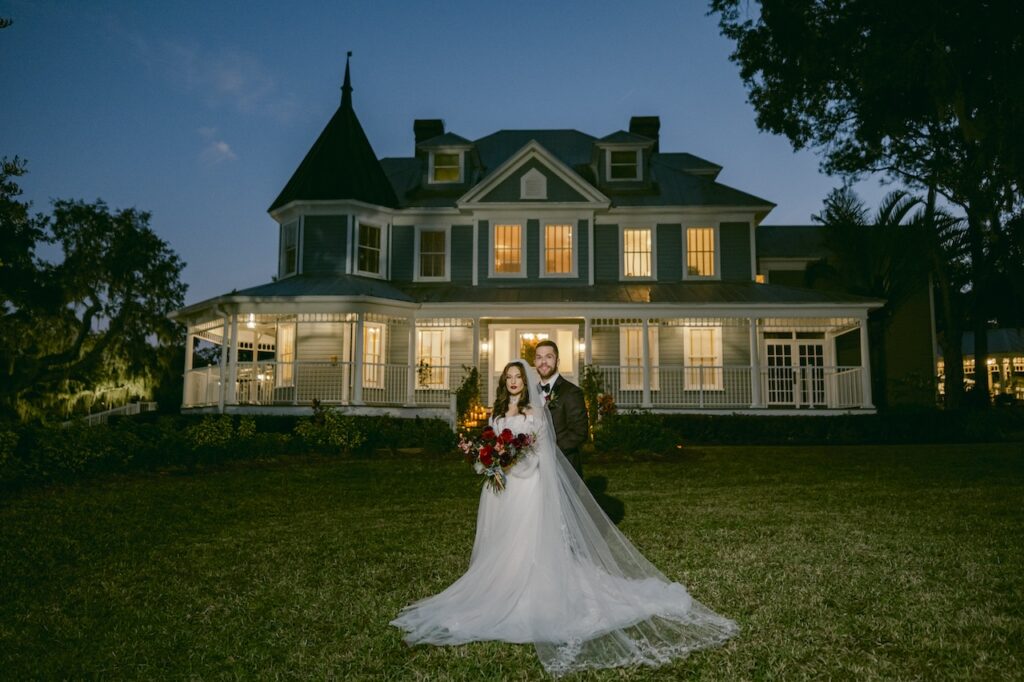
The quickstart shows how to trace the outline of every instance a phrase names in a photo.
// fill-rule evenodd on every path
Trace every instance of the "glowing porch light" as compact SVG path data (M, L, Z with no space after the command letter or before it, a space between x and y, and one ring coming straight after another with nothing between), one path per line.
M248 316L248 320L246 324L247 328L252 329L256 327L255 319L255 315L251 312Z

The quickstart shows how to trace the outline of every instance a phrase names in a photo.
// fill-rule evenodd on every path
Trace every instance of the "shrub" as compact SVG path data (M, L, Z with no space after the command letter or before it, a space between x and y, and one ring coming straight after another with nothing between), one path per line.
M603 417L595 433L595 448L600 451L666 453L675 449L678 442L676 434L666 428L662 416L642 411L629 411L631 412L610 414Z
M368 440L356 418L344 415L336 410L315 405L314 416L299 421L295 428L295 434L309 447L318 451L338 454L356 451Z

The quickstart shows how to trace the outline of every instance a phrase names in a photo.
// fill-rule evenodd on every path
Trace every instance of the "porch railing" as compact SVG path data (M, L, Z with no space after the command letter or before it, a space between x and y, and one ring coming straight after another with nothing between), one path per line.
M279 362L241 363L237 370L233 405L306 405L316 399L325 404L353 404L356 400L354 363L348 362ZM404 364L367 363L363 365L362 388L362 403L368 405L409 405L409 366ZM449 407L452 390L462 381L462 367L433 367L430 376L422 379L412 372L413 390L412 405ZM216 405L220 400L220 369L212 366L188 371L185 376L184 406L189 407ZM225 402L233 403L226 393Z
M650 368L650 401L647 406L654 408L713 409L764 407L794 407L857 408L863 405L863 393L861 381L861 367L795 367L763 368L760 373L760 404L755 404L752 390L754 371L750 366L724 366L659 366ZM643 407L643 368L635 366L602 366L598 368L607 392L611 393L618 407L628 408Z

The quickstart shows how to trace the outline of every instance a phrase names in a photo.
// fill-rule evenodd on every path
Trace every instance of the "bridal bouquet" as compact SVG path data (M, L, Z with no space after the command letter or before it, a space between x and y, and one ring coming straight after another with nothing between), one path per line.
M469 438L460 434L459 447L478 474L484 475L484 485L489 485L496 494L505 489L507 482L507 472L532 450L535 437L525 433L515 434L509 429L505 429L498 433L488 425L479 436Z

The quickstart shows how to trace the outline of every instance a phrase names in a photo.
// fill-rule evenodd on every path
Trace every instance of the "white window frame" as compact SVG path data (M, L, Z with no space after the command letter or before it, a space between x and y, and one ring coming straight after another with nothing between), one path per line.
M464 182L465 174L465 151L461 149L455 149L440 148L430 151L429 155L428 170L428 184L460 184ZM458 176L457 180L435 180L436 158L437 154L444 155L456 155L458 158ZM443 166L447 168L450 166Z
M355 250L354 259L354 269L356 274L382 279L386 279L387 247L387 227L382 223L378 223L357 219L355 222L355 231L354 246ZM375 228L380 231L379 256L379 272L368 271L360 269L359 262L359 250L362 248L360 242L360 231L363 226Z
M608 182L634 182L642 180L642 149L633 147L625 148L614 148L610 147L605 149L606 155L606 177ZM620 153L623 152L634 152L636 161L636 173L634 177L620 178L612 178L612 152ZM626 164L615 164L618 166L622 166Z
M578 278L579 244L579 220L558 221L554 220L543 220L538 222L540 227L539 244L539 272L541 278ZM547 262L546 255L547 251L546 240L546 231L549 226L568 226L572 229L571 250L570 258L571 262L570 271L565 273L549 273L546 268Z
M415 226L414 248L414 281L436 282L446 282L451 281L451 225L444 226L419 225ZM444 276L424 276L421 272L422 241L420 236L424 232L443 232L445 236L444 271Z
M639 391L643 389L642 325L623 325L619 329L620 381L620 390ZM659 334L659 327L655 325L648 325L649 351L651 364L650 377L652 391L660 390L660 367ZM628 337L637 332L639 347L638 364L632 364L628 355Z
M417 328L415 340L416 345L415 354L415 360L417 371L423 358L421 354L421 334L441 334L441 360L439 373L441 377L436 381L429 381L422 385L417 372L415 390L445 390L449 389L450 373L450 328L445 327L439 328ZM434 379L433 372L431 372L431 379Z
M721 280L721 266L720 229L719 224L710 224L696 224L684 225L682 229L683 258L682 267L684 280ZM709 275L690 275L689 270L689 250L688 229L712 229L713 241L713 253L712 263L713 273Z
M275 386L280 387L295 387L295 363L297 347L297 324L293 322L279 322L275 339Z
M520 200L547 200L547 176L536 168L532 168L520 178ZM530 181L539 181L539 191L533 192L529 191Z
M698 327L683 327L684 388L687 391L696 391L702 389L706 391L724 391L723 362L723 330L721 326L700 326ZM706 370L702 373L705 383L702 388L700 383L701 373L690 368L699 366L691 364L692 343L691 336L692 331L708 331L712 331L712 347L715 363L709 366L717 368L711 371Z
M527 274L527 255L526 244L527 220L513 219L515 220L494 220L489 222L489 277L497 279L506 278L525 278ZM520 229L520 271L515 273L503 272L496 272L495 266L496 254L496 230L498 226L512 226L517 225Z
M619 277L620 281L651 281L657 279L657 245L656 230L653 225L649 225L630 223L620 223L619 228L618 246L619 260ZM626 260L624 234L627 229L632 230L648 230L651 235L651 274L648 276L626 276L625 271L625 258Z
M301 251L300 239L301 233L301 220L297 218L281 225L279 260L279 278L283 278L293 276L299 274L299 267ZM286 252L287 232L294 227L294 238L295 258L294 269L291 271L286 271Z
M367 389L384 389L386 376L386 340L387 328L385 323L364 321L363 326L363 356L361 360L363 365L362 380L362 388ZM369 345L367 341L367 335L372 328L378 330L379 338L379 362L368 362Z

